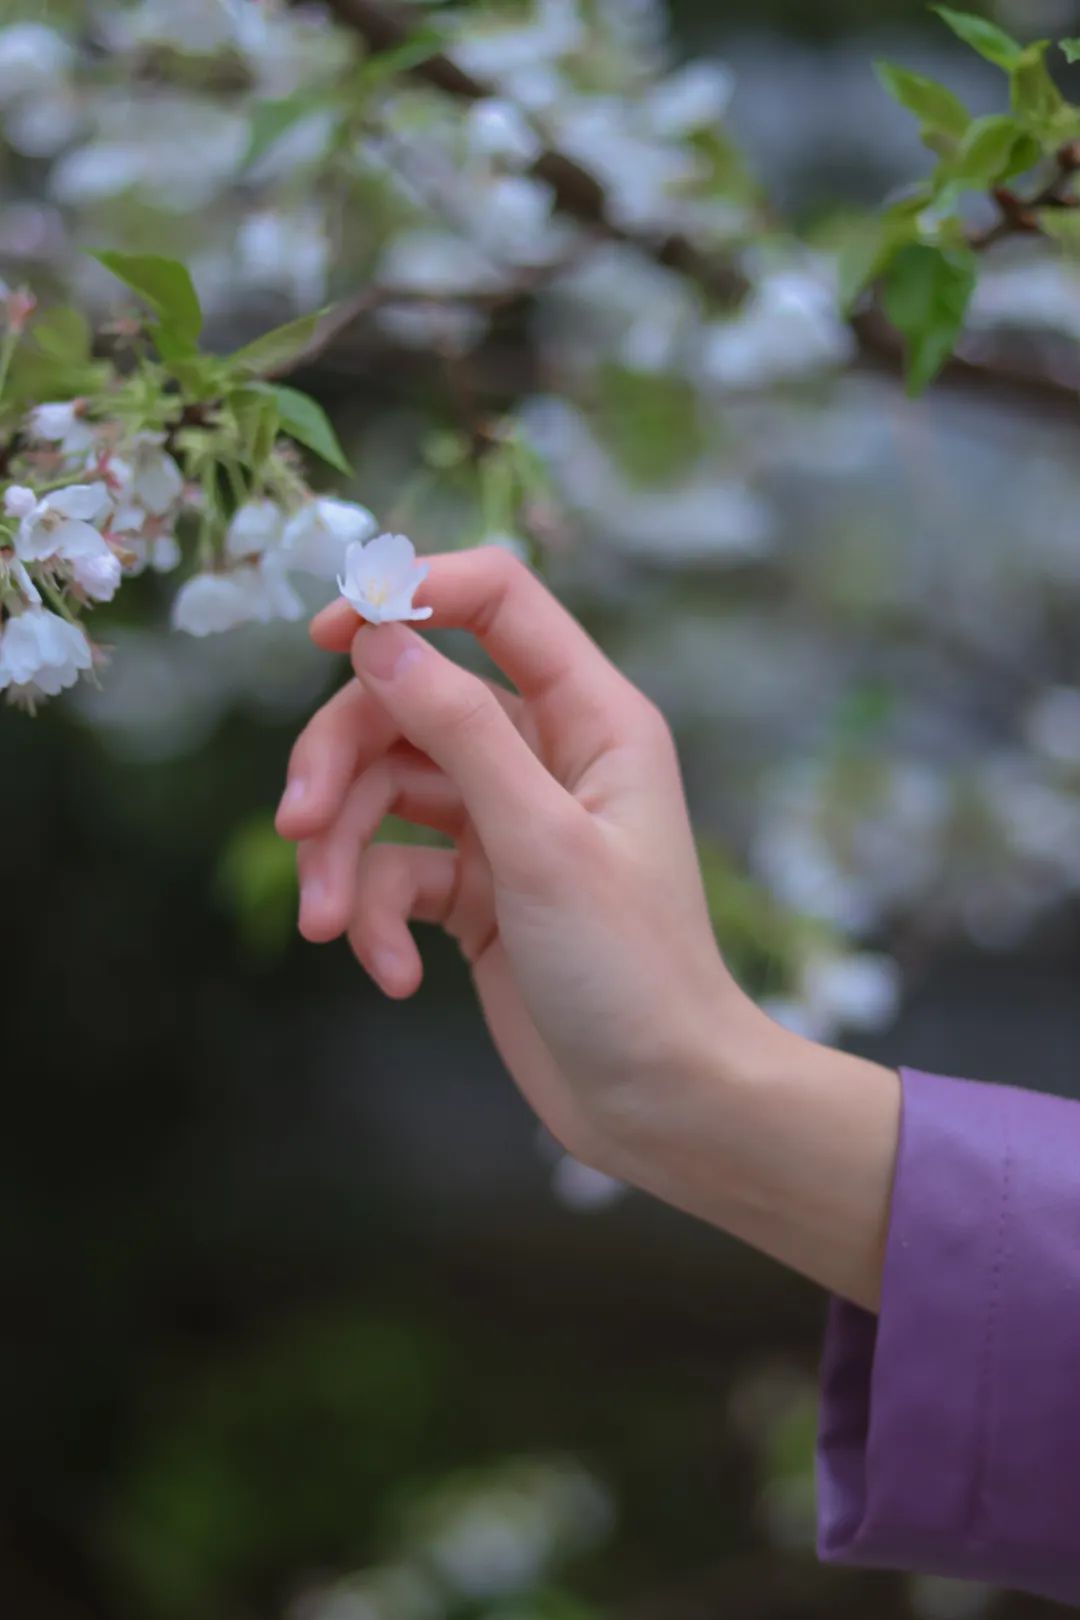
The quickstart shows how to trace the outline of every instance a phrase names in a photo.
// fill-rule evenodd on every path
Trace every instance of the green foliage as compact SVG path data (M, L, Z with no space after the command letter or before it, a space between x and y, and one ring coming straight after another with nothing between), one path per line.
M67 306L55 306L38 314L16 350L3 391L3 408L5 416L18 414L28 406L48 400L89 396L106 386L109 374L107 365L93 360L90 326L78 311Z
M317 311L287 323L264 334L228 356L228 364L234 370L249 373L254 376L263 376L293 362L309 347L325 311Z
M1046 59L1049 41L1040 41L1029 46L1021 54L1011 73L1011 103L1014 112L1033 136L1049 146L1073 138L1080 130L1080 116L1065 100L1050 74Z
M276 404L282 429L299 443L312 451L331 466L347 475L351 475L352 469L333 427L321 406L307 395L289 386L274 384L266 386Z
M432 1404L435 1367L417 1336L402 1325L357 1316L300 1322L190 1377L166 1409L146 1412L106 1539L137 1596L140 1614L185 1620L197 1614L209 1620L236 1614L236 1597L269 1569L287 1572L357 1555L374 1526L386 1489L415 1461Z
M362 66L359 77L363 88L372 89L419 66L442 51L446 44L445 36L436 28L430 25L417 30L398 46L370 56Z
M886 61L878 61L874 66L879 80L891 96L920 120L920 136L934 151L941 151L943 139L947 148L964 136L971 119L970 112L959 98L945 86L931 79Z
M1080 37L1065 38L1059 42L1060 48L1069 64L1080 61Z
M324 98L313 96L309 89L282 98L262 101L255 107L252 117L249 143L245 158L245 165L250 166L274 145L278 139L303 118L324 106Z
M279 429L279 417L276 403L269 391L247 386L230 392L227 402L232 411L244 457L256 474L261 472L273 449Z
M698 853L710 916L725 957L742 984L753 994L784 993L791 989L799 966L812 946L828 947L831 938L830 929L815 919L798 916L779 904L767 889L746 877L728 855L708 840L698 840Z
M849 313L866 287L879 277L896 251L918 233L918 216L927 206L929 199L926 190L921 190L901 200L875 217L861 218L849 223L839 250L838 263L839 296L842 309Z
M986 189L1030 169L1041 156L1041 146L1017 117L1007 114L991 114L973 120L968 127L954 156L942 166L939 184L976 189Z
M280 954L291 935L295 921L298 896L294 848L276 835L270 814L259 814L242 823L232 834L223 848L218 870L218 888L223 902L233 917L240 938L251 955L264 957Z
M70 306L54 306L35 317L32 330L32 341L40 351L52 359L65 364L80 365L91 361L93 336L90 324L82 312Z
M674 375L638 371L614 363L603 366L597 380L598 427L602 437L628 478L644 486L670 483L689 470L704 450L705 438L699 394L689 381Z
M1037 216L1040 229L1048 236L1052 238L1069 258L1080 258L1080 210L1048 208L1039 210Z
M907 361L906 370L908 392L914 396L926 387L950 355L961 330L966 309L977 279L976 256L963 247L940 247L911 242L893 257L884 283L884 311L906 340Z
M160 317L156 335L159 345L163 340L167 349L176 354L195 351L202 328L202 311L189 272L180 261L155 255L137 255L101 250L93 256L143 300Z
M1010 73L1023 54L1021 45L998 26L981 17L942 6L932 8L959 38L986 59Z

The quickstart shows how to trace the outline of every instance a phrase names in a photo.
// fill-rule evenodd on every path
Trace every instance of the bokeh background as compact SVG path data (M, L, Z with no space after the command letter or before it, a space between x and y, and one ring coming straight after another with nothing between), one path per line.
M114 623L115 661L103 693L0 719L4 1120L1 1606L17 1620L650 1620L1039 1616L1042 1604L949 1583L819 1569L813 1554L812 1454L822 1297L716 1233L583 1171L543 1140L490 1050L460 960L441 938L426 940L427 982L411 1004L384 1004L340 945L316 950L294 937L290 858L268 827L293 734L344 671L293 635L257 628L196 646L150 628L165 596L146 580L134 618ZM736 387L714 397L693 467L657 455L649 389L621 399L595 443L558 392L536 393L529 419L576 520L545 561L556 587L672 718L716 895L720 934L763 994L782 993L786 1013L887 1061L1077 1092L1080 841L1080 413L1039 382L1080 334L1080 283L1073 268L1027 252L1004 256L982 283L970 338L978 364L913 403L890 368L853 355L842 370L771 386L787 329L767 320ZM678 0L674 52L719 58L736 76L728 123L778 212L821 240L924 163L910 121L881 94L870 65L882 53L943 76L978 108L995 106L994 79L914 4ZM357 498L389 505L411 424L396 362L358 371L333 353L306 377L358 457ZM16 129L4 151L0 271L34 270L78 209L43 192L45 166ZM860 967L816 1000L769 981L795 912L858 942ZM1018 1L999 18L1022 29L1080 30L1079 6ZM265 312L282 319L318 268L301 256L286 287L262 286ZM630 278L626 295L642 317L665 307L666 288ZM134 229L110 200L85 230ZM421 539L440 541L436 506L415 516ZM820 345L845 343L822 317Z

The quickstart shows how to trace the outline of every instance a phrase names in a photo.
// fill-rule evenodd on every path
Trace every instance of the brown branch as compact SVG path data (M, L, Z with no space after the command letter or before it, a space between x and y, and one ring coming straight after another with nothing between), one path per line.
M991 193L1000 213L997 221L983 230L969 233L967 245L979 252L1014 234L1039 234L1041 230L1038 214L1039 209L1068 209L1080 206L1080 199L1070 187L1075 173L1080 166L1080 142L1068 142L1055 154L1057 167L1054 176L1039 192L1027 199L1022 199L1008 187L999 186Z
M546 150L532 171L552 187L559 210L594 226L596 236L630 243L658 262L685 273L711 295L733 303L747 290L746 279L727 259L705 253L680 233L660 237L628 230L609 219L605 189L585 168L555 149ZM1064 366L1050 371L1024 357L957 354L944 367L943 380L1004 387L1047 405L1075 409L1080 367ZM1027 200L1002 186L993 193L1000 215L992 225L969 235L969 246L980 252L1013 235L1039 233L1038 209L1080 207L1072 186L1080 169L1080 141L1066 143L1056 154L1057 170L1047 185ZM325 0L337 21L362 37L371 51L393 50L412 37L412 20L385 0ZM450 300L369 288L331 313L306 351L286 369L291 372L318 359L347 328L377 307L402 301L444 303ZM872 307L853 316L852 324L864 361L896 371L903 370L902 342L878 309ZM408 70L411 75L459 99L472 102L493 93L444 54L436 53ZM467 295L465 301L477 307L495 307L535 293L536 283L519 279L514 287L495 295Z
M1008 345L991 355L962 349L951 356L939 374L939 382L1006 391L1043 408L1067 412L1075 419L1080 381L1080 353L1073 344L1062 349L1063 364L1048 366L1044 357L1032 359L1029 345ZM903 340L876 305L871 304L850 319L864 365L894 374L903 371Z
M557 149L549 148L537 160L531 172L551 187L558 207L562 212L599 228L606 237L636 246L658 262L692 277L712 296L724 302L736 302L746 290L746 280L729 261L702 252L689 239L677 232L658 237L629 230L609 219L605 189L589 171ZM340 23L360 35L372 51L392 50L407 42L413 33L412 20L381 0L327 0L328 8ZM443 54L433 54L409 70L411 75L457 98L472 101L483 99L494 93Z

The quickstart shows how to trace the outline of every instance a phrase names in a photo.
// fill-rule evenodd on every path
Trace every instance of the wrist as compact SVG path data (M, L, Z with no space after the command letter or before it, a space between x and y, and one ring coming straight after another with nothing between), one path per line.
M877 1308L899 1131L900 1087L898 1075L876 1064L814 1043L781 1028L747 1000L723 1009L695 1040L686 1043L680 1063L652 1093L650 1105L623 1116L621 1130L609 1137L603 1168L638 1188L717 1226L868 1309Z
M795 1058L793 1045L809 1046L770 1019L722 970L724 977L699 1001L700 1015L675 1020L660 1052L651 1054L627 1083L613 1090L597 1123L595 1164L610 1174L657 1193L656 1180L676 1176L689 1148L703 1140L720 1141L727 1135L728 1115L739 1111L758 1086L767 1085L769 1076L789 1071Z

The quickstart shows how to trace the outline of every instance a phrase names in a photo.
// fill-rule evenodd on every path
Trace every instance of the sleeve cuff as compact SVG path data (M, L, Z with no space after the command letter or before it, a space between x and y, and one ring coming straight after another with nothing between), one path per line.
M826 1348L819 1453L819 1549L824 1559L995 1581L1072 1602L1080 1595L1080 1105L1039 1094L904 1071L902 1120L880 1315L876 1318L841 1300L832 1303Z

